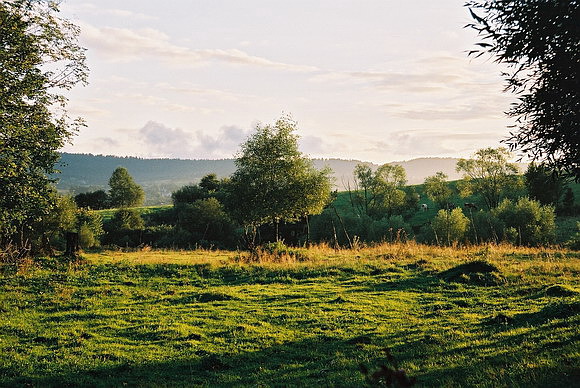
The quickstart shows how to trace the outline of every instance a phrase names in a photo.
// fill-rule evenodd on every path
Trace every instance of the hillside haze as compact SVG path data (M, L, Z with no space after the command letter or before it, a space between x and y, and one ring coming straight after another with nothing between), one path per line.
M184 185L198 182L205 174L214 173L220 178L230 176L235 170L234 159L208 160L204 159L196 160L174 159L146 159L134 157L125 157L67 153L62 153L58 167L61 173L53 176L58 179L57 188L62 191L79 192L108 188L108 181L114 169L120 166L127 168L129 172L138 184L142 185L147 195L147 203L151 204L168 203L171 192ZM408 184L418 184L423 182L426 177L434 174L438 171L442 171L448 175L450 180L458 179L460 175L454 170L458 159L454 158L420 158L411 160L391 163L401 165L406 169ZM346 190L349 184L353 183L353 170L360 161L356 160L328 159L313 159L316 168L320 169L327 166L332 169L336 188L340 191ZM378 164L370 164L376 168Z

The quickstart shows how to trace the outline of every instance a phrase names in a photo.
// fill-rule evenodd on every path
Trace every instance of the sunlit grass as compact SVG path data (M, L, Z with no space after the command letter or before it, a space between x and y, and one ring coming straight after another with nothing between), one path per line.
M403 243L378 245L355 250L335 249L325 244L299 249L299 256L263 255L251 258L247 252L142 250L84 253L82 261L70 262L49 258L4 267L0 273L0 386L164 386L331 386L358 387L364 384L358 365L362 363L375 370L384 360L384 348L388 347L408 374L418 378L419 386L519 386L523 387L570 386L577 381L579 367L580 283L579 253L564 250L493 245L446 248ZM462 265L473 263L492 272L462 271Z

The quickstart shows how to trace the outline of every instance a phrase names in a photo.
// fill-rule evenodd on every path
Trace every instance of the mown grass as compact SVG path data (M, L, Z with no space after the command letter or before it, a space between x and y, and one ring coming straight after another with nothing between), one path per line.
M410 376L417 377L419 386L545 387L572 386L580 380L580 281L580 253L560 250L488 246L456 249L407 244L390 244L350 251L320 246L302 250L300 256L251 256L244 252L174 251L108 252L85 254L83 261L66 263L58 259L49 258L2 268L0 279L0 386L60 387L65 386L133 386L156 387L203 386L325 386L358 387L365 384L358 366L362 363L372 370L384 361L387 347Z

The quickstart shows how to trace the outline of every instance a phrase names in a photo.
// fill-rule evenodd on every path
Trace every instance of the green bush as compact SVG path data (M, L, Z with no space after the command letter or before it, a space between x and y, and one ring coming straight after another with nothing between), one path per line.
M232 246L234 239L235 224L226 212L223 205L214 197L210 198L197 200L190 204L182 204L176 206L177 220L177 228L186 231L191 235L189 243L193 245L199 244L204 240L204 247L215 246Z
M515 203L508 199L503 200L498 207L492 210L492 215L498 219L499 225L500 237L512 243L520 245L530 245L535 246L548 244L554 242L556 234L555 213L553 207L548 205L542 206L538 201L523 197Z
M462 209L457 208L450 211L448 210L439 210L432 222L432 226L436 239L439 244L445 244L450 245L461 241L465 238L469 225L470 221L463 213Z
M77 213L77 231L79 234L79 243L82 248L92 248L100 246L100 238L104 233L101 215L94 211L86 209L79 209Z
M122 208L115 212L111 221L110 226L114 229L120 229L137 230L144 229L145 225L144 221L140 214L137 210L132 209Z

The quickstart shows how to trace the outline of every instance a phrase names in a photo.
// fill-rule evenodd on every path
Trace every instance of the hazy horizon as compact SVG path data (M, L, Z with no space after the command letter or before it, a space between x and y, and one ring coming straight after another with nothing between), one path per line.
M460 0L367 1L274 2L253 0L241 3L229 0L208 2L176 0L168 3L135 0L83 2L69 0L62 4L63 15L81 27L80 43L87 48L88 64L91 70L89 86L76 88L69 93L71 115L84 117L88 123L63 151L157 158L208 159L231 158L258 122L271 123L284 113L291 114L298 123L301 150L314 158L341 158L381 163L425 157L467 157L479 148L500 146L499 140L507 135L509 120L504 116L512 97L502 94L503 84L498 65L484 58L472 60L466 54L477 40L473 31L463 28L470 20L469 12Z

